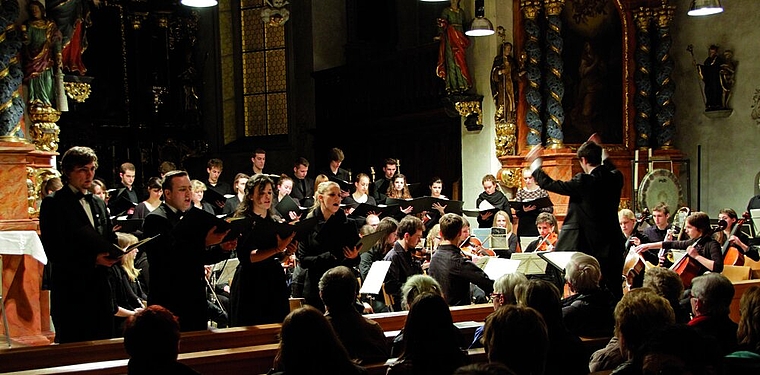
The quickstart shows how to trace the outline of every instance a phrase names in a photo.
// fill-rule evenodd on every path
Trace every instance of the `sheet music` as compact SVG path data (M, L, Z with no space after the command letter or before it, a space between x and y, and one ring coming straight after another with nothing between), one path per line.
M567 264L570 260L573 255L577 253L576 251L554 251L550 252L542 252L540 256L552 263L555 267L563 271L565 270Z
M521 272L526 275L536 275L545 274L548 262L540 257L537 253L533 252L531 253L516 253L512 254L511 259L518 260L521 262L518 267L517 271Z
M503 258L491 257L486 264L484 268L484 271L488 276L491 280L496 280L505 274L509 274L517 272L519 265L520 267L521 261L519 260L509 259Z
M361 294L379 294L392 261L374 261L364 281L363 282L359 292Z

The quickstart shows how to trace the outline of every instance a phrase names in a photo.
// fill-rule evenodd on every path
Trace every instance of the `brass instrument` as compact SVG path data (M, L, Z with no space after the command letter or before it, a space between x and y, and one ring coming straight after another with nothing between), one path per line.
M679 208L674 217L673 222L671 228L671 235L673 235L673 240L680 240L685 226L686 218L690 215L690 211L689 207L684 206L684 207ZM679 234L675 235L675 229L676 227L680 228L678 233Z

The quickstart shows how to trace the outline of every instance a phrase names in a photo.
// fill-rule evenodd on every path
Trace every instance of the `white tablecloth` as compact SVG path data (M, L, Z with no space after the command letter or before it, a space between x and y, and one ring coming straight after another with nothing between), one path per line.
M38 234L34 231L0 231L0 254L15 255L30 255L43 264L47 264L47 258Z

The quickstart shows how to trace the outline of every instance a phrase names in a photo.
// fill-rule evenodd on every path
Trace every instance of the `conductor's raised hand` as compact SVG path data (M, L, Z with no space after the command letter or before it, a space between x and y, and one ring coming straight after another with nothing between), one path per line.
M207 247L221 243L221 242L229 232L229 229L223 232L216 233L217 227L213 226L208 232L205 238L205 246Z
M536 160L538 158L542 156L544 148L540 145L538 145L533 148L526 154L525 159L529 164Z
M356 246L352 248L348 247L349 246L344 246L343 253L346 259L355 259L359 254L359 247L361 246Z
M589 142L591 142L595 143L599 145L603 145L602 144L601 138L598 133L593 133L588 139Z

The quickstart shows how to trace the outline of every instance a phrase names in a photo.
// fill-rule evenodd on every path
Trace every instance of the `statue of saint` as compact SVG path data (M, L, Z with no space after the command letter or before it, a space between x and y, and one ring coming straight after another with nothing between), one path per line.
M517 83L519 75L517 61L512 55L513 45L509 42L504 41L499 47L500 53L494 59L491 72L491 91L496 107L496 114L495 119L497 123L502 122L507 122L514 123L516 119L517 99Z
M721 67L724 63L723 57L718 52L719 47L712 44L709 48L709 54L703 64L698 64L697 69L700 76L704 83L704 88L706 111L710 111L724 109L723 102L723 90L721 87L721 82L720 73Z
M65 72L70 73L78 72L80 75L84 75L87 70L82 60L82 55L88 46L86 35L86 29L91 26L90 12L91 14L90 3L97 7L100 5L100 0L48 0L46 3L48 7L48 15L50 19L54 20L62 35L62 68Z
M468 37L464 33L463 25L466 21L464 12L459 6L460 0L451 0L450 7L445 8L438 19L439 35L434 38L440 42L438 60L436 68L436 72L437 76L445 80L447 93L462 93L468 90L472 85L472 79L467 65L466 56L466 50L470 44Z
M720 72L719 72L722 91L722 107L728 109L729 107L729 102L733 86L735 82L734 76L735 76L736 63L733 59L733 52L730 50L724 50L723 55L724 62L721 66Z
M24 82L28 84L28 102L30 107L53 107L60 110L58 96L63 93L62 77L59 76L61 67L61 35L55 23L45 17L45 7L40 1L30 1L28 7L30 18L25 24L25 47L23 53Z

